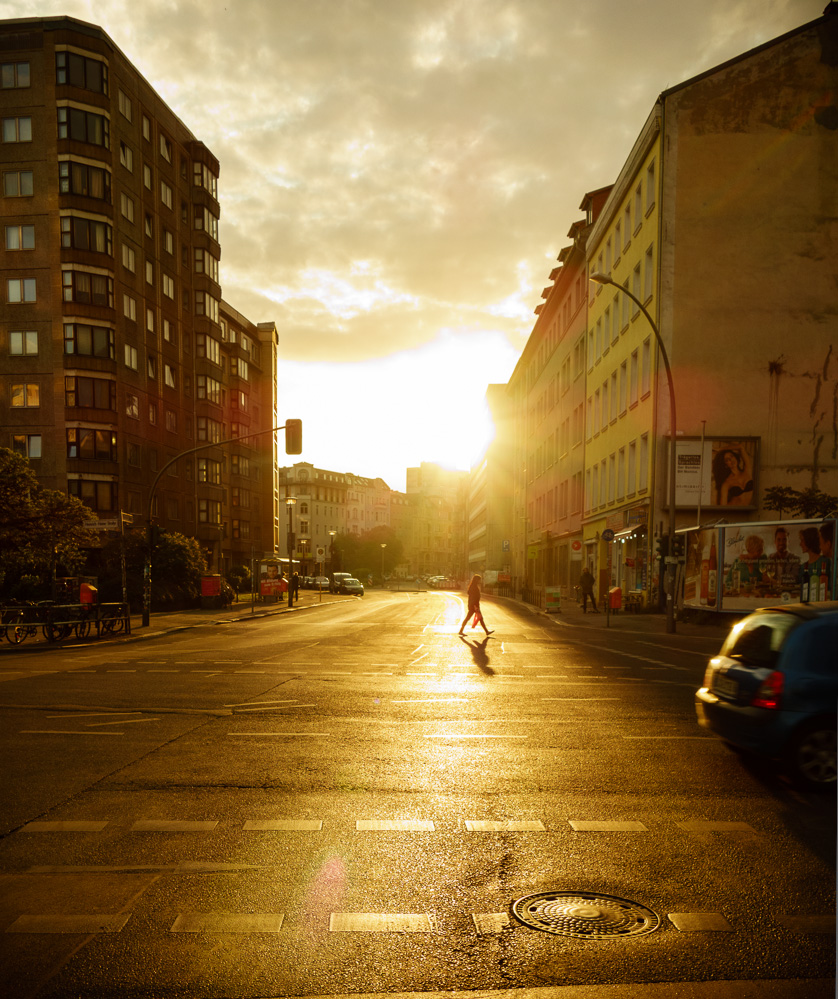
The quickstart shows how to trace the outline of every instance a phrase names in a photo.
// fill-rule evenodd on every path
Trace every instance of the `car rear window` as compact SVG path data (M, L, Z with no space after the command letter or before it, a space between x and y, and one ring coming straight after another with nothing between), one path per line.
M773 668L778 660L780 651L790 632L801 623L800 619L789 613L765 613L751 616L745 619L732 629L721 650L721 655L737 660L748 666Z

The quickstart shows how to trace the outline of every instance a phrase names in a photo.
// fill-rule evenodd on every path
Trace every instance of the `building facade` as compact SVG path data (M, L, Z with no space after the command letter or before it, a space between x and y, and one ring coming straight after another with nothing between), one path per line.
M217 158L185 126L100 28L65 16L0 22L2 74L2 141L0 145L4 239L0 260L1 443L29 457L42 484L74 494L106 521L127 512L140 527L151 517L163 528L199 538L214 568L250 561L252 549L273 551L276 543L274 443L268 431L276 424L276 331L272 324L254 325L221 300ZM202 447L246 435L248 439L232 447Z

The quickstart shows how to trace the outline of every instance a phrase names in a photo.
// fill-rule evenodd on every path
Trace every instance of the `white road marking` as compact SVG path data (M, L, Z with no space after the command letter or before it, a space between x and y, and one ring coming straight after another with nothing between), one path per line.
M435 932L434 917L426 914L408 913L338 913L331 913L329 927L330 932Z
M130 918L130 913L112 915L22 915L6 929L6 933L57 934L119 933Z
M505 820L501 821L481 820L466 820L464 824L467 831L472 832L503 832L526 831L547 831L541 820Z
M109 725L123 725L138 723L156 722L160 720L159 718L140 718L138 719L124 719L117 721L93 723L88 723L87 728L110 726Z
M247 820L242 828L246 831L321 831L323 824L322 820L295 819L271 819L269 820Z
M478 735L459 733L451 733L449 734L438 734L426 735L425 738L454 739L528 739L529 735L494 735L478 734Z
M78 714L67 712L61 714L45 716L49 719L63 718L68 719L76 719L92 717L122 717L134 714L142 713L138 711L128 712L115 712L98 712Z
M463 698L432 698L428 699L420 699L394 700L390 703L399 704L409 704L413 703L417 704L428 703L467 703L469 699Z
M723 932L732 932L734 928L721 913L713 912L694 912L692 913L669 913L668 918L680 932L706 932L710 931Z
M21 730L18 734L50 734L71 735L94 736L121 736L125 733L107 732L73 731L69 730Z
M33 833L54 832L99 832L108 824L108 820L103 821L49 821L31 822L24 826L21 831Z
M620 700L620 698L612 697L542 697L541 701L587 702L586 701L592 702L611 701Z
M473 913L472 918L477 934L483 936L492 935L496 935L501 933L510 926L510 920L507 913L502 912L500 913Z
M131 827L131 832L210 832L218 826L218 821L201 821L167 820L154 819L156 820L137 820Z
M313 732L228 732L227 737L297 737L301 736L312 737L330 737L331 733Z
M435 831L434 822L429 820L415 820L408 819L404 820L356 820L356 831Z
M279 933L284 919L284 913L249 913L245 914L223 913L189 913L178 915L169 932L208 933Z
M779 925L792 932L814 934L825 934L834 935L836 927L836 917L832 915L778 915L775 920Z
M575 831L582 832L620 832L624 831L633 832L639 832L648 831L647 827L641 822L637 821L591 821L569 820L569 824Z
M267 706L281 704L295 703L296 699L281 699L273 700L257 702L250 701L231 704L226 704L223 706L229 708L238 707L254 707Z
M757 831L746 822L729 821L697 820L699 821L675 822L678 827L688 832L698 833L711 832L733 832L742 831L754 833Z

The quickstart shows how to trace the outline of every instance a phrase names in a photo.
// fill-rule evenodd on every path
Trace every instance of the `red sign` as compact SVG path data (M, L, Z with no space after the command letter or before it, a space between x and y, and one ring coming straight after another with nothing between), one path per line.
M582 543L578 540L574 540L571 545L573 551L580 551L582 547Z

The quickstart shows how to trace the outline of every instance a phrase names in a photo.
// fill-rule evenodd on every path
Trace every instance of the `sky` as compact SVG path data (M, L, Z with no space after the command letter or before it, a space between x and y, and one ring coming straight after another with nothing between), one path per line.
M190 130L220 159L221 281L224 300L254 322L275 321L279 332L279 419L302 418L304 447L300 458L322 468L384 479L392 489L405 490L405 469L427 461L466 470L481 456L492 434L484 399L487 384L507 382L533 327L537 305L585 194L613 182L661 91L821 15L827 0L296 0L0 0L0 18L67 15L101 26Z

